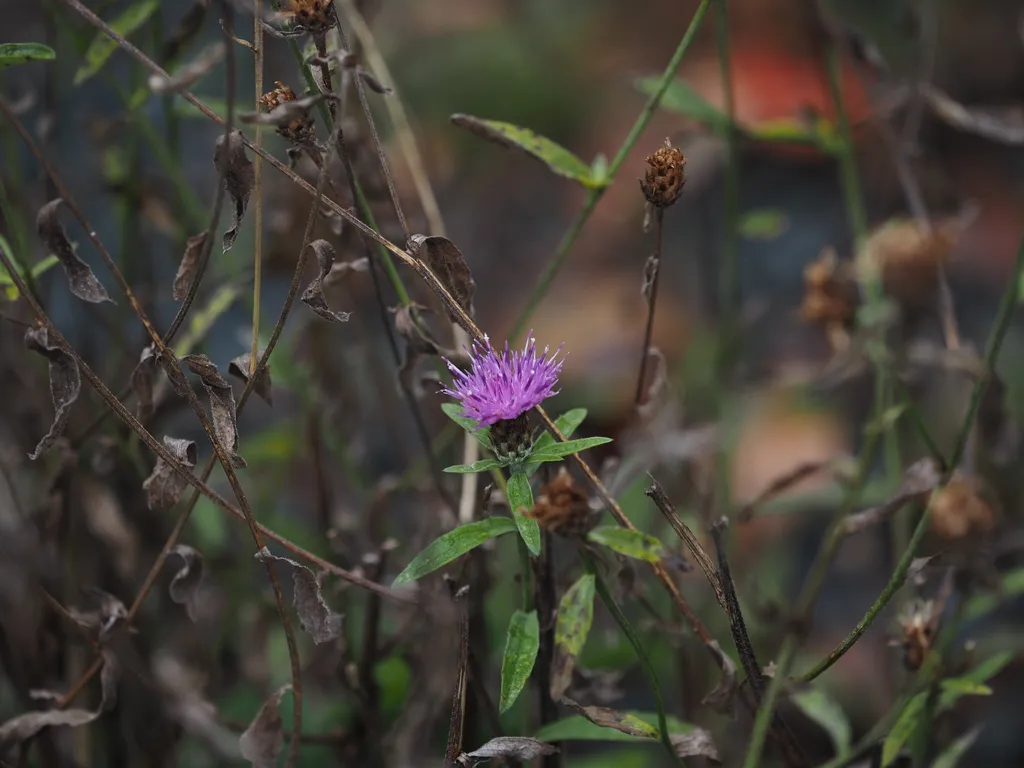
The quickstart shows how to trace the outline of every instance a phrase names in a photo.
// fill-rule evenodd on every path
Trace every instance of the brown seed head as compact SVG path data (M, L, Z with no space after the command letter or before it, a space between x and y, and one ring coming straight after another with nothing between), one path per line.
M805 322L826 326L837 325L844 327L852 327L859 299L859 294L856 282L850 272L848 263L839 261L834 250L825 248L817 260L808 264L804 271L805 292L801 310L801 314Z
M313 35L323 34L336 25L337 19L333 5L333 0L291 0L285 4L280 13L283 17L291 19L296 25L300 26Z
M287 140L295 144L305 144L311 142L315 134L315 122L311 114L307 111L286 125L280 126L276 129L278 134ZM283 103L294 102L297 98L292 88L276 80L276 88L260 97L260 102L269 112Z
M666 146L660 148L654 154L647 157L646 162L649 167L646 172L645 178L640 180L641 189L647 201L657 207L667 207L672 205L681 194L685 183L685 170L686 158L678 148L672 147L666 141Z
M904 663L908 670L915 671L920 668L931 647L935 632L938 618L934 602L930 600L926 601L915 599L906 605L898 620L902 631L902 637L899 643L904 648Z
M921 310L933 305L937 293L940 268L947 260L956 242L958 231L954 224L943 224L929 230L918 222L910 220L895 220L882 225L870 235L859 258L860 268L867 276L880 275L885 293L897 301L904 310Z
M935 534L946 540L959 540L971 534L987 534L995 527L996 519L992 507L982 496L977 482L971 478L963 476L956 476L937 493L930 506L930 527Z
M555 478L543 486L532 510L526 514L537 520L541 528L546 531L569 537L583 537L594 525L587 497L580 489L570 473L563 466Z

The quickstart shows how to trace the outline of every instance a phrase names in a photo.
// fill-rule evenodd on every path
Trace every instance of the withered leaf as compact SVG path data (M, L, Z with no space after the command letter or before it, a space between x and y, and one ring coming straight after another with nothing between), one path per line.
M98 606L95 610L83 611L73 607L68 607L68 615L80 626L96 634L99 639L104 639L117 624L126 619L128 614L126 607L120 599L100 589L93 587L87 587L82 590Z
M642 289L642 294L646 302L650 304L654 281L658 273L660 265L660 260L657 255L651 254L647 259L644 267Z
M426 264L466 314L473 318L475 312L473 301L476 287L467 263L460 250L447 237L415 235L409 238L408 247L414 256ZM452 321L461 324L456 313L446 306L446 311Z
M175 59L183 48L192 41L202 28L206 14L213 0L195 0L183 17L178 27L165 42L161 54L161 62L166 62Z
M323 290L323 281L331 270L335 257L335 252L333 247L323 239L319 239L310 243L308 247L312 248L316 256L319 270L318 276L311 281L301 296L301 300L315 312L323 318L333 322L346 322L349 318L351 313L335 312L328 307Z
M532 760L539 757L558 753L559 749L553 745L533 738L525 737L497 737L487 742L476 750L459 756L458 762L463 765L470 765L497 757L508 757L523 760Z
M78 257L59 219L58 212L64 199L56 198L42 207L38 213L36 223L39 237L48 249L57 256L66 274L71 292L80 299L92 303L111 301L105 289L95 276L90 267Z
M921 91L925 100L937 117L952 127L987 138L994 141L1011 145L1024 144L1024 108L1019 104L996 106L976 106L968 107L956 101L937 88L926 83L921 83Z
M262 368L253 387L254 392L270 405L273 405L272 396L272 386L269 362L266 366ZM248 384L250 375L251 351L230 360L228 372Z
M246 468L246 461L237 453L238 437L235 402L232 389L229 383L219 372L218 368L205 354L194 354L182 358L188 365L191 371L199 375L209 397L214 431L220 445L229 455L232 465L237 468Z
M154 348L152 344L144 348L141 354L140 359L131 376L131 387L138 403L137 414L138 420L144 424L152 417L154 407L154 376L156 369L156 358Z
M551 667L549 693L553 701L560 700L571 684L573 671L578 657L584 646L593 621L593 605L595 593L595 579L593 574L584 574L564 594L558 606L555 633L555 647Z
M169 588L170 597L177 604L184 605L190 619L196 621L196 601L198 589L201 584L204 573L204 560L202 555L198 550L186 545L178 544L170 552L179 556L184 562L172 579Z
M285 101L267 112L239 113L239 121L246 124L280 127L287 127L297 120L305 118L311 108L328 99L337 100L333 94L320 93L322 94L308 96L290 101Z
M652 725L632 714L601 706L583 706L573 700L562 696L560 703L599 726L610 728L637 737L659 739L659 731Z
M702 703L710 705L716 712L723 714L734 715L736 695L739 689L739 684L736 664L722 650L717 641L712 641L707 645L713 653L717 663L722 672L722 678L713 690L705 696Z
M187 241L185 251L175 277L172 289L172 296L175 301L181 301L186 297L194 275L198 268L201 256L210 233L204 232L191 237Z
M847 535L856 533L890 518L894 514L907 502L931 492L941 481L941 469L934 459L927 457L915 462L907 469L895 494L883 505L870 508L861 512L847 516L843 521L843 533Z
M29 712L11 719L0 725L0 757L12 746L30 740L43 729L49 727L78 727L92 722L105 712L113 708L117 697L117 685L119 678L119 664L110 649L104 649L102 654L103 666L101 673L102 699L98 708L94 711L79 709L55 710Z
M395 315L395 329L406 341L398 373L399 379L405 389L414 393L418 399L423 393L416 376L417 364L422 357L441 354L439 345L419 318L419 312L429 308L414 302L406 305L390 309Z
M351 274L358 273L365 273L369 271L369 260L366 256L349 261L339 262L334 264L324 281L326 285L333 285L341 281ZM344 221L339 215L338 220Z
M721 763L719 753L710 733L702 728L697 727L686 733L680 733L670 734L670 740L678 757L704 757L716 763Z
M357 67L357 76L373 91L378 94L387 95L391 94L393 91L390 87L386 86L377 79L375 75L366 70L362 67Z
M48 432L29 456L33 460L37 459L51 448L56 440L62 435L70 415L71 406L78 397L81 389L81 380L77 361L60 346L50 342L47 327L27 329L24 339L28 348L44 356L48 361L50 389L55 411L54 420Z
M215 144L214 163L218 172L223 175L225 189L233 203L232 225L223 233L222 247L224 252L233 248L255 181L254 167L246 152L241 132L236 129L226 136L220 135Z
M190 62L179 69L173 76L169 78L156 74L151 75L148 80L148 84L151 90L156 93L174 93L186 90L212 69L224 56L226 52L226 45L222 42L217 42L207 46Z
M254 556L262 562L273 561L288 564L292 568L294 592L293 603L299 617L302 629L310 634L316 644L327 642L339 636L343 619L341 615L334 612L327 606L322 594L321 586L315 575L310 569L291 559L275 556L265 547Z
M256 716L239 738L239 745L242 756L252 764L253 768L274 768L283 747L284 737L283 723L278 709L284 693L292 688L287 683L269 696L262 705Z
M143 484L149 510L160 511L170 508L177 502L188 483L174 468L158 455L153 471ZM163 436L164 445L176 460L191 470L197 462L197 449L194 441Z

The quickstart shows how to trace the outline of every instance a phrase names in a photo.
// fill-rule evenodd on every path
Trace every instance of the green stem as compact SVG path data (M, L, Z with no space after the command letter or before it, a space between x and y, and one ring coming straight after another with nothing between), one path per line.
M790 667L795 653L797 643L795 635L789 635L784 642L776 662L776 671L766 692L761 706L757 713L752 732L750 744L742 768L757 768L760 762L761 752L771 724L774 705L780 694L786 676L784 672Z
M611 162L607 171L605 186L590 189L583 208L573 221L558 246L555 253L538 278L524 309L513 325L513 330L509 337L511 344L522 333L534 311L546 294L598 202L621 168L657 109L697 31L709 7L711 0L702 0L681 40L664 71L656 89L650 96L630 131Z
M718 0L716 26L717 49L728 125L726 130L727 156L724 203L725 221L720 267L719 310L721 320L720 341L718 345L718 371L721 378L736 352L739 304L738 265L739 237L739 173L734 99L729 51L728 7L726 0Z

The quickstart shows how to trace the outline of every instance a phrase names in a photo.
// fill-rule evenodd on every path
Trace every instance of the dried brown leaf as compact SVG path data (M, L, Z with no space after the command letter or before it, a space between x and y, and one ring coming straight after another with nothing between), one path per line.
M323 290L323 282L331 270L335 257L335 250L327 241L320 239L310 243L308 247L312 248L316 256L320 274L307 286L300 299L315 312L323 318L333 322L347 322L351 313L335 312L328 307Z
M334 285L346 279L348 275L358 273L365 273L369 271L369 260L366 256L357 259L349 261L335 263L331 268L329 273L324 280L324 285ZM339 215L338 220L344 221Z
M268 363L260 372L253 388L254 392L270 405L273 405L270 367ZM246 383L249 382L251 358L251 352L247 352L230 361L228 370L229 374L237 377Z
M553 745L533 738L525 737L497 737L489 741L473 752L464 753L458 757L458 762L462 765L472 765L478 762L483 762L496 757L505 757L523 760L531 760L543 756L557 754L560 750Z
M922 95L938 118L952 127L987 138L994 141L1011 145L1024 144L1024 107L1019 104L980 107L976 106L968 107L956 101L942 91L927 83L921 83Z
M151 75L148 80L149 88L156 93L177 93L188 89L213 68L224 56L226 52L226 45L222 42L216 42L207 46L190 62L179 69L173 76L169 78L156 74Z
M168 509L177 502L189 482L171 467L163 458L158 456L153 471L143 484L149 509L156 511ZM194 441L163 436L164 445L176 460L191 470L197 462L197 449Z
M209 397L214 431L220 445L228 454L232 464L237 468L246 468L246 461L237 453L238 437L235 401L230 384L223 377L216 366L205 354L194 354L182 358L188 365L191 371L199 375Z
M670 740L677 755L682 758L689 757L704 757L715 763L722 763L719 754L710 732L698 727L684 734L670 734Z
M583 706L571 699L562 696L560 703L598 726L610 728L631 735L644 738L658 738L658 731L650 724L629 713L602 706Z
M463 310L472 318L475 314L473 299L476 287L467 263L460 250L447 238L436 236L412 235L407 245L414 256L426 264ZM451 321L462 324L451 308L445 307Z
M332 94L322 93L321 94L308 96L290 101L285 101L267 112L239 113L239 121L248 124L278 127L286 127L306 117L312 108L323 101L336 98Z
M334 612L327 606L322 594L321 585L311 570L296 561L286 558L275 556L265 547L254 556L262 562L271 561L289 564L292 568L294 592L293 597L293 604L297 611L302 629L310 634L316 644L327 642L339 636L343 619L341 615Z
M141 354L140 359L131 376L131 387L138 403L137 414L138 420L144 424L152 417L154 407L154 377L156 369L156 357L153 345L151 344L144 348Z
M68 616L80 626L95 634L101 640L107 637L113 628L126 619L128 614L126 607L120 599L104 591L94 587L88 587L81 590L97 605L97 609L85 611L72 607L67 608Z
M274 768L283 747L284 739L283 723L278 708L285 692L291 690L291 685L287 684L281 687L267 698L251 723L239 738L239 746L243 757L251 763L254 768Z
M173 283L172 296L175 301L182 301L187 295L189 287L198 268L200 257L203 252L205 244L210 233L204 231L197 235L190 237L187 241L185 250Z
M197 594L204 575L204 560L202 554L197 550L187 545L179 544L172 548L171 553L180 556L184 562L172 579L169 588L170 597L177 604L184 605L190 619L196 621L196 604Z
M713 690L705 696L702 703L708 704L718 713L734 716L736 696L739 690L739 684L736 664L722 650L717 641L713 641L707 645L715 657L717 663L722 672L722 678Z
M223 175L225 188L233 203L232 225L223 233L222 247L225 252L233 247L242 220L245 214L250 196L255 182L254 166L247 154L240 130L235 130L226 136L222 135L218 138L215 146L214 163L218 172Z
M37 459L51 448L56 440L62 435L70 415L71 406L78 397L81 389L81 380L77 361L60 346L50 342L47 327L28 329L25 334L25 343L28 348L44 356L48 361L50 389L55 411L54 420L48 432L29 456L33 460Z
M38 235L44 244L59 260L66 274L71 292L80 299L92 303L111 301L105 289L95 276L90 267L78 257L59 219L58 212L64 199L56 198L42 207L38 213L36 222Z

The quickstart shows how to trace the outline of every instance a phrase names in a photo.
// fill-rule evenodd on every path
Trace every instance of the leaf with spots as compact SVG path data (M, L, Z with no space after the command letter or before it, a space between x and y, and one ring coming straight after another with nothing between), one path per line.
M606 547L625 556L653 563L660 562L665 555L664 545L657 538L636 530L631 530L617 526L603 526L590 531L587 536L588 540Z
M551 698L555 701L559 701L569 687L577 658L584 646L593 621L593 606L595 594L595 578L593 574L584 574L566 592L559 603L555 633L555 648L551 671L550 690Z

